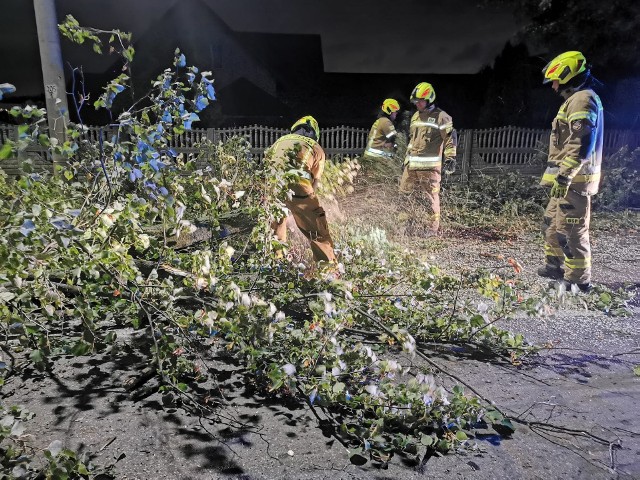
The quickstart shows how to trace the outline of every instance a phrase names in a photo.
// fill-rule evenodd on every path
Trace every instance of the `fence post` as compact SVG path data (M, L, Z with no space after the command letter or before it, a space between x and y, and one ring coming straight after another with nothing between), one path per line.
M467 129L465 131L463 147L462 170L461 180L463 184L467 184L469 182L470 168L472 157L473 137L474 133L473 129Z
M213 143L216 143L216 132L214 128L207 128L206 131L206 136L207 140Z

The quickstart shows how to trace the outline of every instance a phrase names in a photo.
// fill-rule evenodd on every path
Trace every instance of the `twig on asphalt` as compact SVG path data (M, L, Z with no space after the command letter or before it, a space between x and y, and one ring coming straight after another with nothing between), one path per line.
M97 451L101 452L103 451L117 439L117 436L114 436Z

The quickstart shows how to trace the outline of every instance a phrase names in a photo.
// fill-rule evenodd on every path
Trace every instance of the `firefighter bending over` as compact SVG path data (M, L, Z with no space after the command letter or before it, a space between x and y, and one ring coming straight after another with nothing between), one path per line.
M324 209L320 204L316 194L317 185L323 172L325 161L325 153L323 149L317 142L320 133L317 121L311 116L305 116L295 122L291 128L291 133L279 138L270 148L271 153L275 158L294 155L297 166L303 172L298 181L289 186L292 193L290 199L285 200L285 204L291 213L299 229L310 242L314 260L319 263L326 262L336 266L336 259ZM287 238L286 217L273 225L276 236L280 242L286 242ZM285 164L289 163L285 158Z
M432 85L426 82L421 82L415 87L411 95L411 102L416 105L417 110L411 118L409 142L404 163L404 169L400 183L400 192L404 194L410 194L417 190L424 201L425 205L428 210L428 225L429 233L434 234L438 232L440 220L440 187L443 157L445 164L445 174L454 173L456 164L457 134L453 127L453 120L448 114L436 106L434 102L436 95Z
M377 119L371 127L364 153L364 156L370 157L375 159L386 158L393 158L397 146L395 142L397 133L394 124L396 118L400 109L400 105L395 99L387 98L383 102Z
M589 233L591 205L591 196L598 192L601 172L603 137L603 108L599 97L590 87L592 80L589 67L581 51L568 51L554 58L543 70L544 83L551 83L553 89L565 99L553 121L547 167L540 185L551 187L549 202L544 215L543 231L545 239L545 253L546 265L538 270L539 275L564 281L567 288L576 285L583 292L591 291L591 255Z

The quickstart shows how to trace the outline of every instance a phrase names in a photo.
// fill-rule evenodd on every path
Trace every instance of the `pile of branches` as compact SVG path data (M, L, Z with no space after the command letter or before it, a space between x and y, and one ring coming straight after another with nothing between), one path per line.
M522 337L496 327L496 322L519 312L537 312L539 300L524 298L511 265L506 265L506 274L479 272L452 277L393 248L379 229L343 235L337 249L344 266L343 281L329 281L320 270L310 279L307 265L291 263L275 255L282 246L272 235L271 222L283 217L290 183L300 178L300 166L288 158L253 159L245 142L235 138L223 144L200 146L210 164L177 155L169 146L173 135L187 130L215 95L209 73L187 65L183 54L177 49L174 64L155 80L142 108L139 102L117 115L117 134L99 145L82 139L83 125L70 125L65 143L57 143L43 134L44 111L14 107L11 113L25 121L19 141L9 142L2 155L17 154L36 141L66 160L51 175L31 172L28 159L23 166L25 174L15 181L0 173L0 318L5 340L1 347L10 359L18 351L26 351L34 365L45 370L62 355L91 356L114 346L121 328L145 332L150 348L140 353L147 358L147 369L132 388L138 388L154 377L154 388L173 393L202 410L211 408L197 394L197 383L210 373L197 367L197 355L215 339L244 364L252 383L265 392L295 399L322 413L332 432L349 450L354 464L372 459L385 464L397 452L421 462L429 454L467 447L475 429L492 425L503 433L513 431L512 423L490 402L473 394L473 386L446 388L436 377L438 367L427 352L438 345L464 346L516 363L532 351ZM333 182L325 186L325 196L348 192L358 164L350 161L328 166ZM110 109L116 96L127 88L128 77L122 75L109 84L94 106ZM68 17L65 31L75 40L99 42L103 31L81 28ZM28 468L23 451L5 449L4 469ZM70 453L53 447L52 463ZM110 42L123 40L119 32L108 32ZM4 370L5 376L17 373L12 361ZM84 476L86 467L76 462L71 467ZM126 47L123 54L132 57L132 48Z

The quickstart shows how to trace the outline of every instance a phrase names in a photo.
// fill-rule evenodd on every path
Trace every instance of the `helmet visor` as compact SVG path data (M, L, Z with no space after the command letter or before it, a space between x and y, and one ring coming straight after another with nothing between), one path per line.
M550 65L554 62L550 62L542 71L544 77L543 84L545 84L557 80L561 83L569 76L571 72L571 68L567 65L561 63L554 66Z

